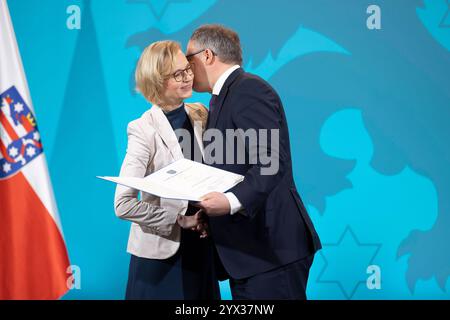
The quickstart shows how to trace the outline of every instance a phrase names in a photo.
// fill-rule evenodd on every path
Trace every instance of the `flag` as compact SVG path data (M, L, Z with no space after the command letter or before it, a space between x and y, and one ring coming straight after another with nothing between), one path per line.
M13 28L6 1L0 0L0 299L57 299L68 291L69 261L48 171L43 148Z

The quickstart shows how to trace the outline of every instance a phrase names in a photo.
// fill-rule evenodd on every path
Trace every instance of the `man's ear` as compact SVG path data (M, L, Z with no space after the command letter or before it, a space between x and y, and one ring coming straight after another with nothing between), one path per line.
M211 65L214 61L215 57L216 58L212 51L210 49L206 49L204 52L205 58L206 58L205 62L207 65Z

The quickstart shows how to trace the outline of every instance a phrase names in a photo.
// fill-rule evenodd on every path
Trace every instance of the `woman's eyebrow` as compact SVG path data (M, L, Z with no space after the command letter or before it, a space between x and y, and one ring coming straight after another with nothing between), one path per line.
M189 63L187 63L185 67L186 68L180 69L178 69L173 72L174 73L184 70L191 64Z

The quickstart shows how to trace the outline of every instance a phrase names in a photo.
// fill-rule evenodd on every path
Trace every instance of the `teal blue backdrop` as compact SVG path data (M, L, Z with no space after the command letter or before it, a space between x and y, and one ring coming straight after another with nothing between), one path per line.
M266 0L8 0L15 29L49 166L71 262L80 268L81 289L71 289L64 299L123 299L126 284L129 258L126 251L129 224L116 218L113 209L114 185L96 179L95 175L117 175L125 153L127 123L139 116L150 107L143 98L135 93L132 75L140 52L151 42L163 39L176 39L185 47L192 30L204 23L222 23L239 31L244 51L244 68L265 78L278 90L284 103L289 123L295 180L325 246L316 256L311 272L308 293L311 299L448 299L450 295L450 150L448 140L450 133L450 3L446 0ZM70 4L81 8L81 29L69 30L66 25ZM365 21L372 15L366 11L371 4L381 9L381 29L370 30ZM381 269L381 289L370 289L365 281L372 275L366 271L373 264ZM204 94L195 94L190 100L206 103L210 98ZM230 298L228 285L225 281L221 287L224 300Z

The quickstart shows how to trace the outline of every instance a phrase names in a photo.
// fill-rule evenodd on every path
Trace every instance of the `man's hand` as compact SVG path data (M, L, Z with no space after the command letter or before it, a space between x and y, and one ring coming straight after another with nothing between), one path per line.
M227 198L224 194L219 192L212 192L207 194L202 197L202 201L201 201L195 205L199 207L209 216L220 216L225 215L230 213L230 204Z

